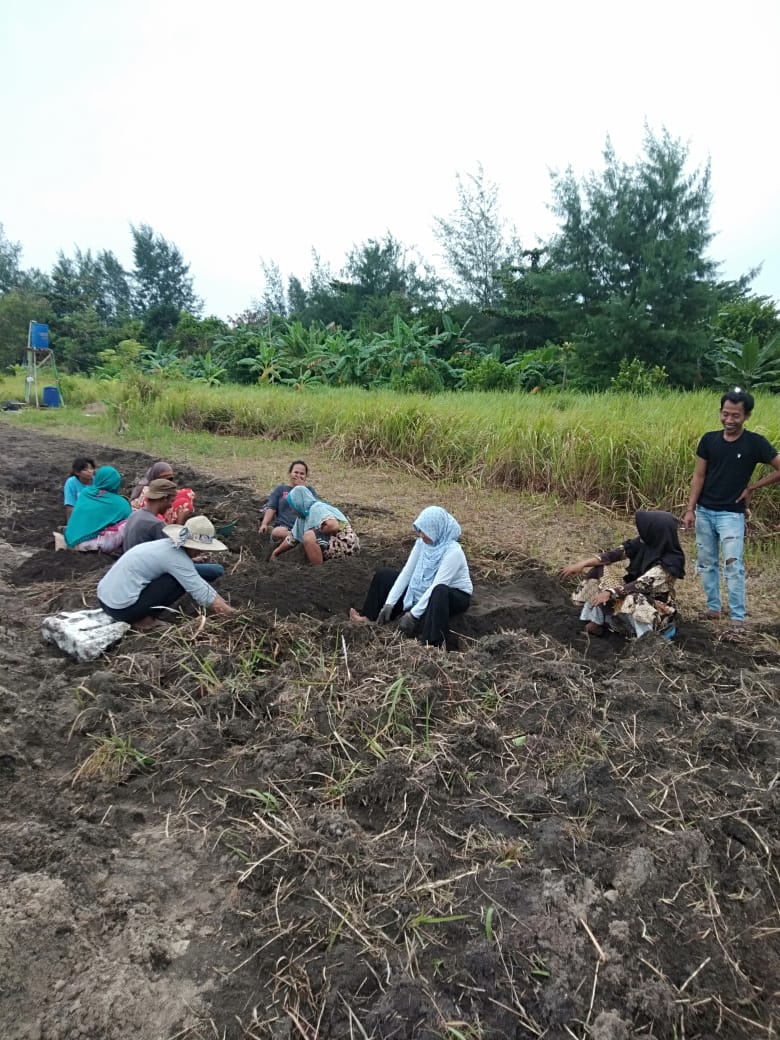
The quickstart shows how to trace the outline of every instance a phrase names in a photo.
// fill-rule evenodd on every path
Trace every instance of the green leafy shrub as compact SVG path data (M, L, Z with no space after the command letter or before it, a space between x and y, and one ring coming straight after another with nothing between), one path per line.
M113 380L124 376L130 370L136 370L145 348L140 342L134 339L127 339L119 342L115 347L100 351L97 356L100 363L92 372L95 377L102 380Z
M226 375L226 369L217 362L209 351L204 356L194 356L185 360L183 367L184 373L188 379L195 382L204 383L210 386L218 386L222 384Z
M181 378L184 373L184 365L174 347L170 346L163 341L159 341L154 349L144 349L136 363L144 374L173 379Z
M116 397L116 404L127 407L144 406L158 400L162 396L164 387L160 380L156 380L138 370L132 370L123 375Z
M569 342L555 343L549 341L543 346L518 354L507 365L514 374L518 386L528 391L555 387L565 388L570 384L569 370L574 354L573 344Z
M617 375L611 378L610 383L613 391L643 395L656 393L665 388L667 384L667 372L663 366L648 366L637 357L630 360L624 357L621 361Z
M516 377L514 372L507 366L503 364L493 355L488 355L481 358L474 366L463 371L463 383L465 388L469 390L490 391L509 391L516 388Z
M67 374L59 376L59 385L64 403L69 406L79 407L95 401L94 385L83 378Z
M400 376L393 379L391 388L404 392L439 393L444 390L444 383L440 374L433 366L416 364L412 366Z

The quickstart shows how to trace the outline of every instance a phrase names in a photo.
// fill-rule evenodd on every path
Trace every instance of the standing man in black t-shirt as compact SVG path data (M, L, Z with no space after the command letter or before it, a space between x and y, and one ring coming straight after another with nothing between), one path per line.
M695 524L698 569L706 598L707 616L712 619L721 618L721 588L720 555L722 549L730 620L740 626L746 618L744 555L745 515L752 491L780 480L780 455L767 439L743 428L754 407L754 398L747 392L737 389L722 395L720 415L723 430L705 433L699 443L687 510L682 521L686 529ZM774 471L751 484L750 479L757 463L770 464Z

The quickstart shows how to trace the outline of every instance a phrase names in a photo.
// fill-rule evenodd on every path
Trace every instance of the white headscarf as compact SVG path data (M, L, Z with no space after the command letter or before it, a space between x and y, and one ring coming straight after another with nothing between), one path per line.
M461 533L461 528L457 520L442 507L432 506L425 508L415 520L413 526L418 533L423 533L430 539L432 544L428 544L421 539L418 548L418 559L404 598L404 608L408 610L420 599L422 595L432 584L442 559L451 545L459 540Z

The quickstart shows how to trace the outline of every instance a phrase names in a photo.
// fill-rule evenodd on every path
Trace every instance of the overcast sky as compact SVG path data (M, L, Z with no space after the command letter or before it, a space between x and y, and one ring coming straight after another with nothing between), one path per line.
M0 7L0 74L3 147L0 156L0 220L9 239L23 243L23 265L50 269L58 250L110 248L131 267L130 223L147 223L181 249L208 312L225 317L243 310L262 290L259 257L278 262L284 274L309 275L312 246L337 270L350 246L388 232L439 264L431 229L434 215L447 216L456 205L455 173L472 173L481 161L487 177L499 185L502 210L529 247L554 228L548 170L571 166L579 177L599 167L607 133L621 158L633 162L640 153L644 121L689 142L693 166L712 158L712 228L717 234L711 250L727 278L764 264L753 290L780 299L780 194L777 187L780 9L779 0L578 0L446 2L438 0L330 0L2 0Z

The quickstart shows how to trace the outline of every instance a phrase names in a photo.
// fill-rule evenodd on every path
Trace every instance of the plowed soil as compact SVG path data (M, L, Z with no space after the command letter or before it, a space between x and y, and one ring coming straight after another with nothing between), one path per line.
M688 619L674 644L651 636L634 643L583 638L567 587L532 563L499 580L476 568L474 605L459 623L461 651L447 654L404 639L395 629L346 623L377 565L402 562L412 542L385 535L407 521L360 501L341 502L364 541L360 556L313 569L292 553L272 564L256 528L263 495L177 466L178 480L197 489L198 509L223 524L236 519L220 591L242 612L238 618L205 621L192 609L161 635L131 634L95 664L78 664L40 641L41 620L60 610L96 605L95 583L111 561L96 555L53 551L51 532L61 522L61 482L84 445L1 426L0 523L0 1036L5 1040L193 1040L394 1038L456 1040L773 1038L780 1029L780 876L778 872L780 628L771 625L744 644L725 644L707 624ZM122 472L127 490L150 460L141 454L93 448Z

